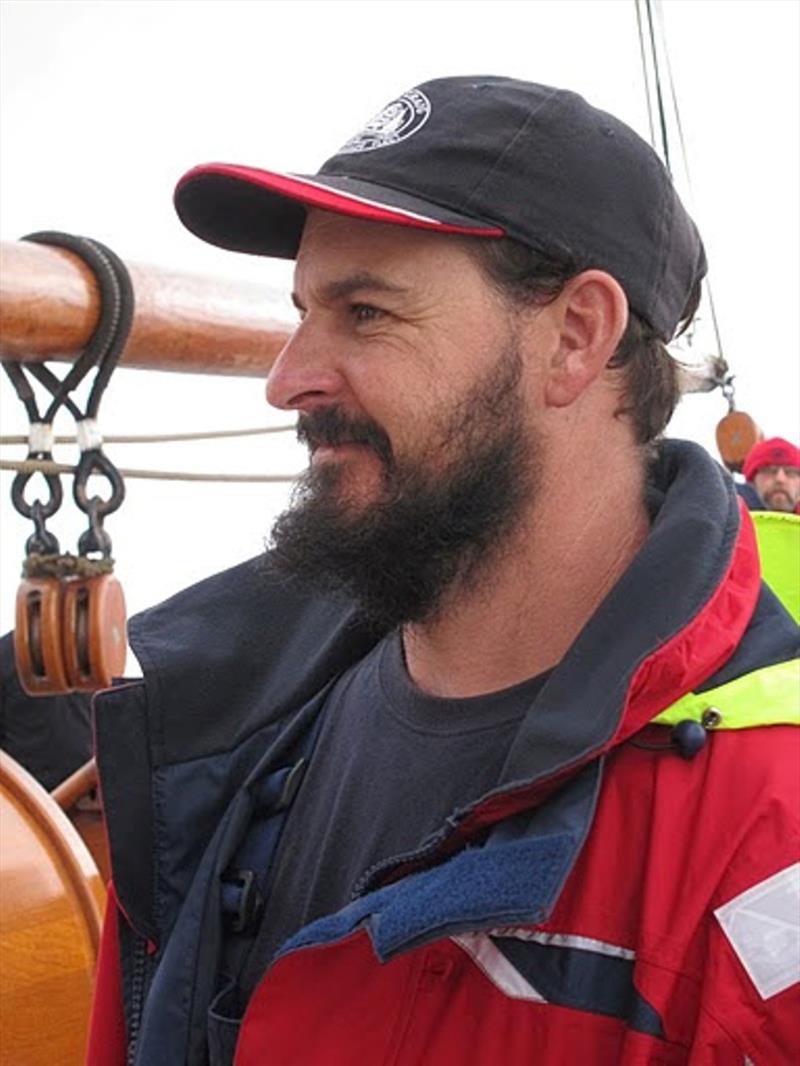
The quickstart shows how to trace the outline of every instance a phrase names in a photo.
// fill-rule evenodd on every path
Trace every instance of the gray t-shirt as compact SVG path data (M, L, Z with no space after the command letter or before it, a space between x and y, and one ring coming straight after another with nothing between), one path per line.
M360 877L377 862L413 850L457 808L464 807L495 787L518 724L546 679L545 673L501 692L472 698L444 699L425 694L411 680L406 670L400 636L396 633L386 638L363 660L342 676L332 689L323 711L324 718L317 746L284 827L263 924L246 975L246 983L254 983L259 974L281 945L302 926L347 904Z

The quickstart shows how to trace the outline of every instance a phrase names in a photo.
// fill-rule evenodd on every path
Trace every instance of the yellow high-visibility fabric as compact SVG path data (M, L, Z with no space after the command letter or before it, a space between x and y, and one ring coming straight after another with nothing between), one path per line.
M666 709L653 719L653 723L673 726L685 720L701 721L706 711L716 710L720 717L719 723L712 727L717 730L728 730L780 724L800 724L800 659L794 659L757 670L725 684L700 694L690 693Z
M791 614L796 622L800 623L800 516L776 511L755 511L750 513L754 523L758 544L763 578Z

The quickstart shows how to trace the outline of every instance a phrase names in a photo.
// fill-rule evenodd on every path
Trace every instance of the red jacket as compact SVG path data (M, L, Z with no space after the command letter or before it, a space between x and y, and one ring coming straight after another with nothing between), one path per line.
M219 890L259 817L257 796L293 762L324 699L324 681L362 653L367 639L330 607L284 602L274 664L303 657L308 688L289 692L291 672L261 693L272 714L253 716L253 685L226 679L228 748L220 748L220 718L208 687L232 648L244 646L231 612L248 613L247 585L230 574L147 617L134 632L134 645L145 668L146 685L104 693L97 704L98 751L120 907L110 911L99 973L89 1063L98 1066L128 1061L147 1065L225 1061L215 1049L236 1044L236 1066L523 1066L587 1066L788 1064L800 1044L797 943L799 734L779 697L766 696L774 725L747 729L713 715L695 756L683 758L667 727L647 723L689 691L710 693L793 656L797 629L760 582L753 530L730 485L696 449L671 444L661 469L665 497L649 541L537 698L495 790L451 817L433 842L370 873L350 906L305 928L285 945L252 996L242 1019L225 1015L220 974L225 938ZM208 617L216 640L207 677L189 681L181 654L183 618L196 635L198 617ZM304 648L282 644L303 622ZM214 618L228 622L223 638Z

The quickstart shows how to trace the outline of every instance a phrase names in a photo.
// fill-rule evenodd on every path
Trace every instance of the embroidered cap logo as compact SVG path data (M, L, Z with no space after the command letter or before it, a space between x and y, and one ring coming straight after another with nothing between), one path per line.
M353 137L339 150L338 155L366 152L396 144L415 134L426 122L431 112L431 105L426 95L418 90L410 90L386 106L366 124L363 130Z

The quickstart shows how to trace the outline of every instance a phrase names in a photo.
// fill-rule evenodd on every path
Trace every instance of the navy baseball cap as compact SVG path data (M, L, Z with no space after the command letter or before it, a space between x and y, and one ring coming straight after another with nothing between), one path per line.
M211 163L194 167L178 183L174 200L181 221L200 238L230 250L286 258L295 258L309 206L358 218L480 238L510 237L540 251L569 250L583 265L607 271L623 286L631 306L667 341L673 336L694 286L706 273L706 259L698 231L681 203L669 175L653 149L628 126L571 92L506 77L446 77L422 84L390 102L313 175L281 173L243 165Z

